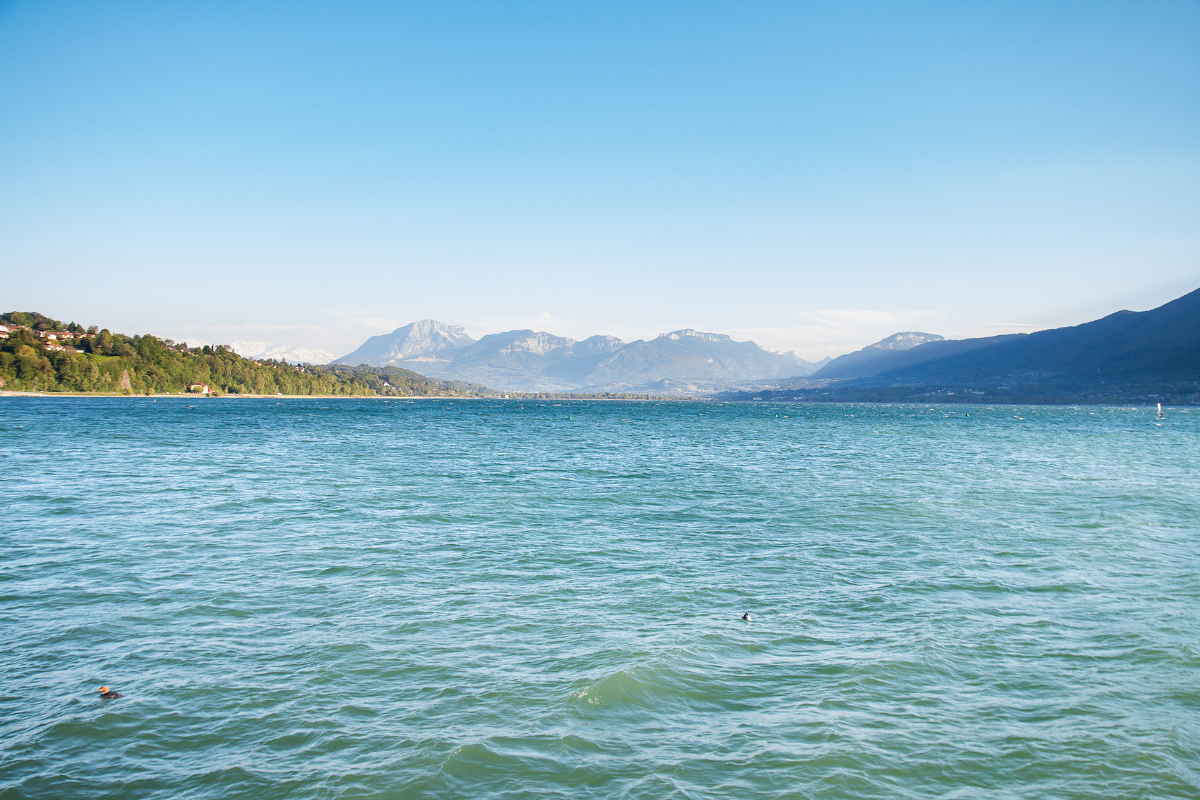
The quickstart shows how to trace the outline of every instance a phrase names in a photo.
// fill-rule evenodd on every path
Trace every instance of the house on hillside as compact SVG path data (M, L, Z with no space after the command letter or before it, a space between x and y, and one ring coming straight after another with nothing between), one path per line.
M196 384L191 384L188 388L188 393L193 393L210 394L210 390L207 384L198 383Z

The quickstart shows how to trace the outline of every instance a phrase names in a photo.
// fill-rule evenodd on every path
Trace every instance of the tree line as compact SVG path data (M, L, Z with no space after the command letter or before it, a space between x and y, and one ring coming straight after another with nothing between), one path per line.
M381 368L294 364L279 361L247 359L223 346L192 347L150 335L129 336L104 329L62 323L34 312L12 312L0 315L3 324L16 328L0 341L0 388L17 391L134 394L161 394L185 392L200 383L216 394L266 394L340 396L497 396L497 392L472 384L437 380L395 367ZM55 341L46 337L55 332Z

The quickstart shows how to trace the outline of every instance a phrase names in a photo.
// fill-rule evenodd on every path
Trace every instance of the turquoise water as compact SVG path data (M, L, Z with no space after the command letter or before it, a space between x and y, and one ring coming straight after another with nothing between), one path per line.
M0 798L592 798L1144 798L1200 796L1200 410L1172 410L1161 427L1150 409L584 402L72 399L0 399L0 451L4 466L4 545L0 559L0 665ZM93 690L104 683L127 696L103 702Z

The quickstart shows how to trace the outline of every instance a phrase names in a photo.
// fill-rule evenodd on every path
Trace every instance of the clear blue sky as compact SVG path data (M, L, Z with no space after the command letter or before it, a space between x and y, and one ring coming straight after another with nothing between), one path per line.
M122 330L227 341L254 339L347 352L368 336L426 316L466 324L473 335L528 326L578 338L601 332L634 339L686 326L724 332L813 358L854 349L898 330L918 329L954 336L1072 324L1124 307L1146 309L1200 286L1200 2L1006 2L935 3L355 3L0 2L0 305Z

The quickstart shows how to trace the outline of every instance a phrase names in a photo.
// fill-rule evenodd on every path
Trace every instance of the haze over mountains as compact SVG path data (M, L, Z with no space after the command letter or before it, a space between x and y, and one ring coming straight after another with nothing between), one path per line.
M736 386L748 381L807 376L830 360L809 363L793 355L767 351L752 342L735 342L729 336L686 329L663 334L652 340L626 343L612 336L596 336L580 341L526 329L488 335L475 342L461 327L426 319L370 339L354 352L332 362L346 365L399 366L439 379L469 381L511 391L611 391L708 392Z
M296 347L268 342L252 341L239 341L232 342L229 348L243 357L261 360L272 359L282 361L287 361L293 364L305 363L310 364L326 364L334 358L334 354L321 349ZM211 342L192 340L189 344L202 346Z

